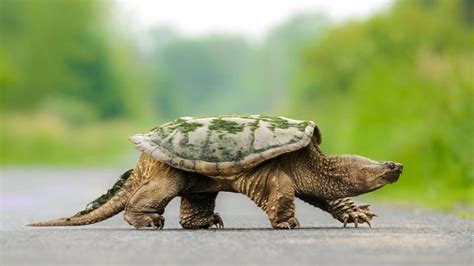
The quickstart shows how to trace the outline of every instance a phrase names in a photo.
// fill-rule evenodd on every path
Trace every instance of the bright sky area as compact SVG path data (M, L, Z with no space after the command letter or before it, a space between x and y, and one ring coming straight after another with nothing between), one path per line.
M217 33L237 34L252 38L259 39L272 27L299 13L314 12L326 13L334 21L343 21L349 19L360 19L371 15L378 11L387 9L391 4L393 0L366 0L362 1L344 0L321 1L317 0L276 0L270 1L266 0L258 1L244 0L236 1L202 0L196 1L174 0L170 1L152 0L116 0L121 16L125 16L133 28L138 31L145 31L155 26L170 26L176 29L185 36L193 36Z

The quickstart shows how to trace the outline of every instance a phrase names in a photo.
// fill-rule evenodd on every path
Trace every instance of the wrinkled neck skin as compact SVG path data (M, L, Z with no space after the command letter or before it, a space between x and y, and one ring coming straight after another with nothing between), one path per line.
M355 196L372 191L382 186L375 187L367 188L366 180L358 178L360 176L353 172L357 171L357 167L352 167L353 163L352 156L348 155L338 156L327 156L323 154L317 146L312 143L306 147L306 148L282 157L280 161L282 165L282 169L293 179L297 196L309 197L327 200L332 200L347 197ZM358 159L358 156L353 157Z

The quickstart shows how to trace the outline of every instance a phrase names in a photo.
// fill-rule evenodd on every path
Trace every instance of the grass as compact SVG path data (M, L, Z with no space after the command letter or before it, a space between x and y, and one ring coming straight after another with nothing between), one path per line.
M10 115L2 118L2 129L0 133L0 165L29 165L96 166L116 164L122 160L127 152L134 152L133 145L126 139L131 135L137 132L138 126L122 121L99 122L83 125L71 125L54 115L44 113L30 116L20 115Z

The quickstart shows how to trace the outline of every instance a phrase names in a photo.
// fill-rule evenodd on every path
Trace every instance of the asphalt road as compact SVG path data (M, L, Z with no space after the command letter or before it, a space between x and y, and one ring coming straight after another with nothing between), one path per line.
M222 193L218 197L217 210L223 218L226 228L222 230L202 230L192 231L180 229L178 222L179 199L173 200L165 212L166 222L164 230L135 230L124 222L121 214L98 224L80 227L32 228L22 225L35 221L71 215L82 209L85 204L108 189L122 171L111 169L72 170L68 169L1 169L1 244L0 265L86 265L121 264L125 265L142 264L157 265L178 264L219 265L227 264L246 265L268 264L273 265L409 265L413 264L436 265L474 265L474 248L473 244L474 220L461 219L451 215L372 202L372 210L378 214L371 229L364 225L358 228L344 228L327 214L300 201L297 202L297 216L301 224L301 229L288 231L272 230L264 214L249 200L242 195Z

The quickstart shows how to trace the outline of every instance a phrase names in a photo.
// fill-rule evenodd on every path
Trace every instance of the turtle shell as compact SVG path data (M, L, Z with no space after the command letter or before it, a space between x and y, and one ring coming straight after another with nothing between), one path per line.
M233 116L222 116L206 118L183 117L155 128L148 133L135 135L129 138L135 144L137 149L150 155L155 159L166 163L175 168L211 176L227 176L239 173L253 167L262 162L280 155L300 149L308 145L314 133L318 144L320 143L321 137L318 129L312 121L300 121L287 118L258 115L235 115Z

